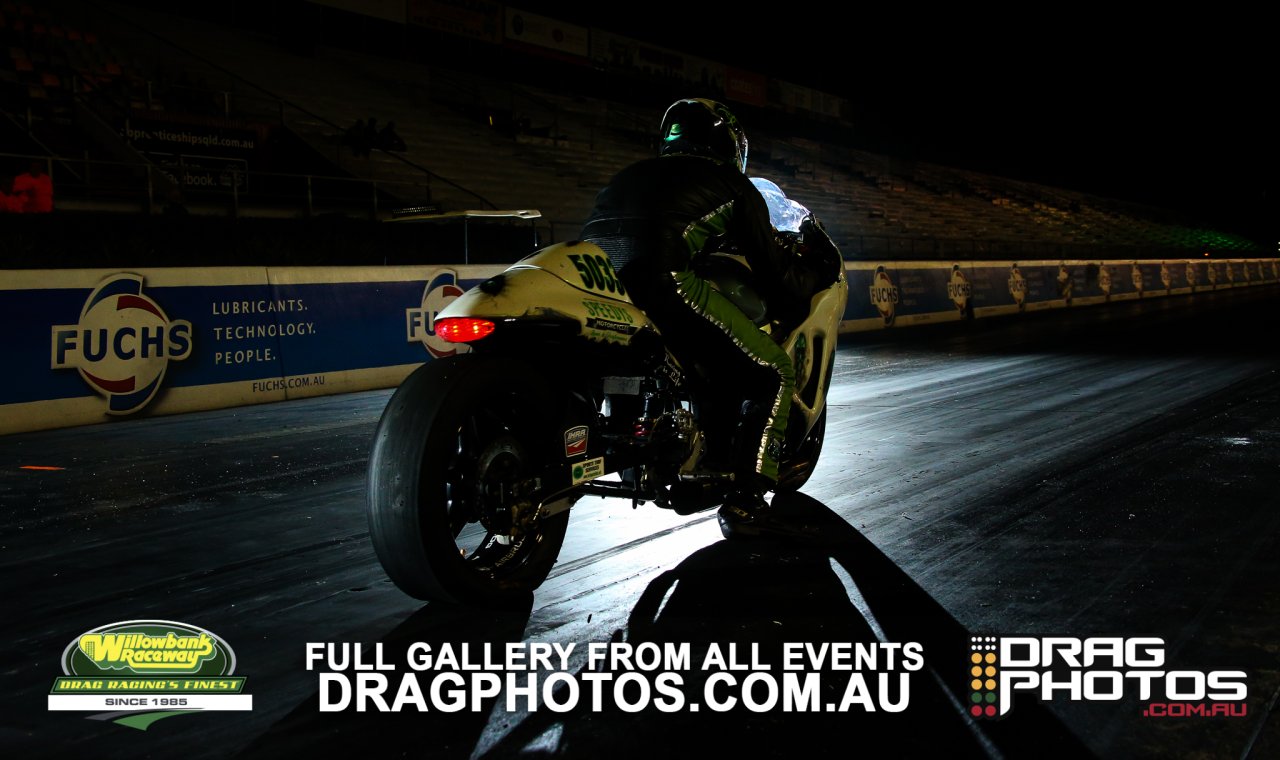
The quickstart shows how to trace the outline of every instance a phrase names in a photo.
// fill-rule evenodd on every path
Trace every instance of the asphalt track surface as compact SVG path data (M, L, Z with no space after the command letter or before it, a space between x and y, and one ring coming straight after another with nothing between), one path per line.
M560 561L544 586L518 609L482 611L414 601L386 580L367 537L363 492L368 444L389 390L0 438L0 570L5 596L0 750L7 757L569 756L574 757L727 754L735 756L1274 757L1280 756L1280 720L1270 717L1280 685L1280 347L1280 297L1270 289L1018 317L848 339L839 350L826 449L817 472L791 507L829 521L828 541L822 547L722 541L711 512L688 516L593 497L576 506ZM318 674L305 670L305 642L383 642L387 660L398 662L409 642L472 644L515 642L684 642L698 657L713 644L757 645L771 664L782 642L874 642L921 642L926 667L911 675L908 709L809 713L747 709L626 712L608 697L597 712L585 698L570 712L507 710L501 699L477 712L318 712ZM1246 717L1143 718L1140 699L1095 703L1021 695L1003 721L974 722L967 715L969 635L1157 636L1164 639L1169 668L1247 672ZM253 712L182 715L158 721L145 732L44 707L65 646L87 629L130 618L176 620L210 629L232 644L254 700ZM822 703L839 700L851 673L822 670ZM711 674L694 668L681 674L693 695Z

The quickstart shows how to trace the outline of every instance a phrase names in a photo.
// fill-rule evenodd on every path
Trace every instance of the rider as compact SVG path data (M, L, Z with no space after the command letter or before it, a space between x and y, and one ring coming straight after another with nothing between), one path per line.
M724 104L704 99L683 99L669 106L662 121L660 156L639 161L619 172L601 192L580 237L599 245L606 253L635 304L653 320L680 362L711 385L720 399L730 398L743 406L720 412L740 421L733 452L719 451L719 456L732 459L735 486L719 512L721 531L726 537L788 531L790 526L776 516L763 495L777 483L779 458L794 385L794 371L788 355L746 315L692 270L699 255L716 247L733 246L746 257L768 303L787 275L788 253L777 244L764 198L746 177L747 139L735 117Z

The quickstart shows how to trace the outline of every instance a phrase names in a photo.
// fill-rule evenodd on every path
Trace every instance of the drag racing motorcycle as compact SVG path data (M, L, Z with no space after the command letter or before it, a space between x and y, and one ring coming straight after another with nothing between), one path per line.
M378 425L368 464L367 507L373 545L386 573L406 593L417 598L483 605L527 594L546 579L564 542L571 506L584 495L617 497L686 514L718 506L732 486L732 474L708 468L708 443L727 439L724 431L710 430L699 413L710 404L706 391L665 347L661 333L629 299L603 250L590 242L573 241L542 248L459 297L435 317L435 334L470 351L427 362L411 374L391 397ZM800 489L815 468L825 436L827 394L847 291L842 259L806 209L765 192L780 239L819 273L806 317L793 325L774 320L754 289L744 259L727 250L705 256L696 269L788 351L795 368L796 386L779 472L778 491ZM826 245L809 246L816 226Z

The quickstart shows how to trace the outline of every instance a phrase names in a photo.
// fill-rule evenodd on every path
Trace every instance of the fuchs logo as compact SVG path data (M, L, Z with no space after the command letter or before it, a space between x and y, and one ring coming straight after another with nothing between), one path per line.
M947 284L947 295L959 312L966 313L969 300L972 294L972 288L970 283L959 264L953 266L950 278Z
M1247 713L1247 673L1237 670L1205 671L1166 667L1164 640L1156 637L978 637L972 637L966 663L967 707L973 718L994 719L1009 714L1017 691L1038 694L1042 701L1054 700L1115 702L1132 695L1143 703L1143 717L1245 717Z
M1063 299L1069 304L1072 298L1073 280L1070 271L1064 263L1060 263L1059 269L1056 281L1059 297Z
M1144 278L1142 270L1139 264L1135 262L1132 264L1130 273L1133 286L1136 292L1140 295L1144 292Z
M1025 301L1027 290L1027 284L1025 279L1016 263L1011 266L1010 274L1008 281L1008 289L1019 310L1025 309Z
M1159 274L1161 282L1167 291L1172 290L1173 275L1167 263L1162 261Z
M582 454L587 451L588 439L588 428L585 426L577 426L566 431L564 435L565 457L571 457Z
M869 290L870 300L882 317L886 326L893 325L895 313L895 306L899 301L899 291L892 281L884 266L878 266L872 280Z
M1194 262L1190 262L1187 264L1185 274L1188 285L1194 293L1198 279L1198 267Z
M1104 265L1100 265L1098 277L1098 285L1101 292L1109 298L1112 287L1112 280L1109 266Z
M47 702L49 711L91 711L105 714L91 717L111 719L120 724L144 730L157 720L177 714L203 711L252 710L252 696L243 693L246 677L233 675L237 661L229 644L208 630L178 622L158 620L139 620L114 623L90 630L70 641L61 658L63 676L56 678Z
M450 343L435 334L434 327L436 316L452 302L464 293L457 283L456 273L451 270L442 270L426 285L420 308L406 309L407 342L421 342L432 357L443 358L470 351L470 347L463 344Z
M192 349L192 326L187 320L170 320L160 306L142 291L143 276L122 273L109 277L97 286L86 301L77 324L52 326L51 369L75 369L93 389L108 400L107 414L126 415L140 410L152 400L162 384L169 362L187 359Z

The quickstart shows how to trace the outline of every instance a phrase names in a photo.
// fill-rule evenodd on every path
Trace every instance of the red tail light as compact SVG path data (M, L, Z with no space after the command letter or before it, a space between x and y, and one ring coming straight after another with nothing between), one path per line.
M492 321L474 318L448 318L435 321L435 334L448 342L459 343L467 343L479 340L491 334L496 326Z

